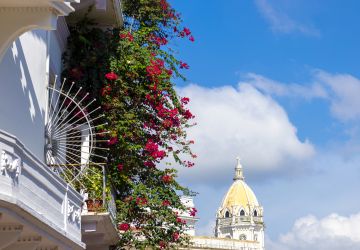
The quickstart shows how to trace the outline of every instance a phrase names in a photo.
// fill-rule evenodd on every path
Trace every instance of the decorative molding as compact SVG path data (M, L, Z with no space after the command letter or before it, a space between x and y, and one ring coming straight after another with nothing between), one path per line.
M76 209L74 204L73 206L68 199L67 201L67 215L68 219L70 222L75 223L80 225L81 221L81 210L80 208Z
M3 150L1 153L1 160L0 169L0 173L4 175L6 173L10 176L14 178L18 178L21 173L21 159Z
M23 230L23 226L22 225L10 224L0 224L0 232L21 232Z
M74 10L68 1L64 2L54 1L50 0L46 1L28 1L9 0L0 2L0 23L6 23L0 27L0 61L11 44L21 35L26 32L34 29L55 30L58 16L66 16Z
M22 236L18 238L17 242L20 243L35 243L33 242L40 243L42 239L42 238L43 237L39 236L35 235L37 236Z

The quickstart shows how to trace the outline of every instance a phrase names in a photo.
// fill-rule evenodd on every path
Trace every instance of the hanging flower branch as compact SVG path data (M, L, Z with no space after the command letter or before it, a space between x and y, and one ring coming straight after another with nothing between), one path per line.
M110 130L107 145L110 149L107 171L111 182L117 193L117 202L120 237L119 248L130 247L141 249L148 247L155 249L175 248L188 242L188 238L183 233L187 226L181 218L174 212L187 210L181 203L179 195L183 193L191 194L190 190L180 185L176 180L176 166L191 168L195 164L189 159L197 157L191 151L192 140L187 139L186 129L194 125L192 121L194 116L187 106L190 101L187 97L179 98L174 88L174 79L179 77L185 79L181 73L189 68L188 64L177 59L170 45L174 39L187 39L191 42L196 41L189 28L181 26L181 17L166 0L123 0L125 19L125 27L120 30L105 31L95 28L89 20L85 19L77 25L71 28L71 36L69 40L69 51L64 55L65 66L64 75L78 82L97 99L109 125L98 128L100 132ZM197 209L189 211L189 216L195 216ZM176 162L172 167L169 162Z

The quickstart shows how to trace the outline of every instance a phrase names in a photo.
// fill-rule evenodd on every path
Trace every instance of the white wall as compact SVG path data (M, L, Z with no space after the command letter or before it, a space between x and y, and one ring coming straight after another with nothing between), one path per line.
M44 158L44 133L45 115L47 103L47 92L46 88L48 80L47 45L49 32L42 30L36 30L25 33L17 39L7 51L3 59L0 63L0 129L12 134L25 144L27 148L41 160Z

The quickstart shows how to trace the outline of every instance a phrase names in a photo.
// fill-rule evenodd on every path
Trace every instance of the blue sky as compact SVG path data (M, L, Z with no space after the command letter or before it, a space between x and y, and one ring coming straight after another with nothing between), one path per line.
M276 0L173 1L173 6L182 13L185 25L190 27L196 39L195 43L179 43L180 57L190 65L187 82L178 84L179 93L192 97L192 107L200 125L189 133L196 139L199 158L197 168L181 172L182 181L200 193L195 200L200 211L199 234L210 234L216 211L224 194L231 184L236 155L242 157L248 184L253 188L260 202L264 206L268 249L360 249L360 200L356 198L360 188L360 129L358 125L360 120L360 28L359 1L326 1Z

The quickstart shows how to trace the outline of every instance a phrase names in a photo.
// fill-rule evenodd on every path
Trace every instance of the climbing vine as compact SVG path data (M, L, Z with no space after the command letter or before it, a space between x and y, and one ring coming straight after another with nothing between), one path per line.
M129 247L140 249L147 247L162 249L175 248L188 243L188 238L184 233L187 227L185 221L180 218L178 213L187 209L180 201L181 194L192 195L192 192L177 182L177 167L193 168L191 159L197 156L190 150L194 141L187 139L186 129L194 125L192 121L194 116L188 108L189 98L177 96L173 82L177 78L185 79L183 73L190 66L176 57L175 51L170 44L177 39L187 39L190 43L196 41L189 28L183 27L181 17L166 0L123 0L125 23L123 28L105 30L97 28L95 24L86 17L71 28L71 35L69 39L69 49L64 56L64 76L75 82L94 98L102 108L106 125L98 127L99 131L109 131L109 134L99 134L100 139L107 141L100 145L110 147L107 165L107 176L116 192L116 202L118 213L118 227L120 235L119 249ZM190 216L196 216L196 208L188 212Z

